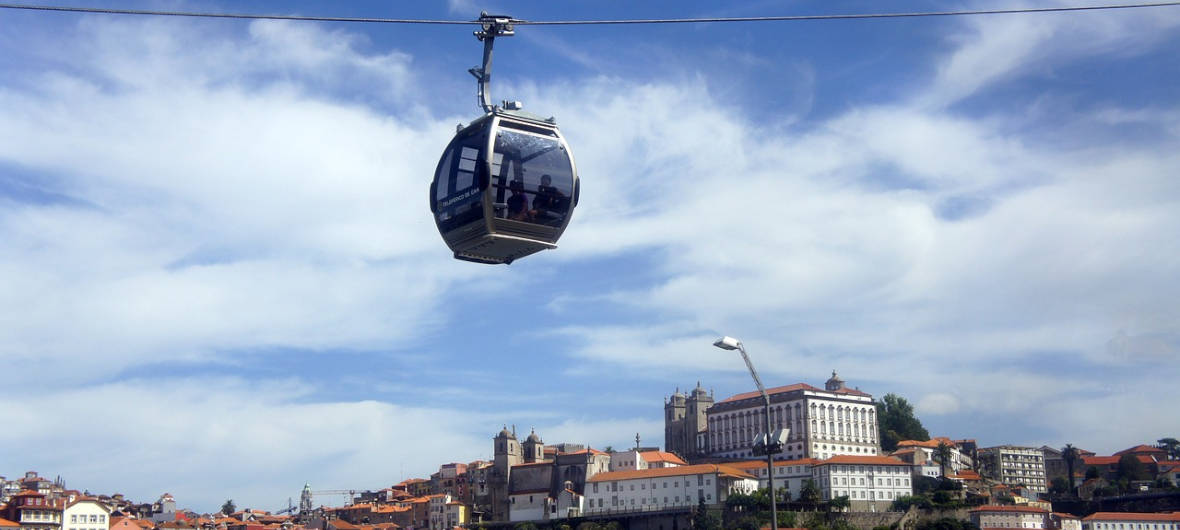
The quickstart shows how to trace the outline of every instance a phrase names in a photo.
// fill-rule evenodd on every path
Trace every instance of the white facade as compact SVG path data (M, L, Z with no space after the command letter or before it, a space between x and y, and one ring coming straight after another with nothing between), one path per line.
M714 505L723 502L731 492L751 493L757 489L757 480L752 476L736 468L723 465L702 464L696 465L629 471L610 472L599 474L589 480L585 494L586 501L584 511L586 515L615 512L652 511L673 508L695 507L702 498L706 504Z
M609 471L639 470L648 468L647 461L643 458L638 450L633 449L626 451L610 453L610 458Z
M109 519L110 509L95 500L87 499L81 499L67 506L62 513L62 530L109 530L110 523Z
M790 460L805 458L825 459L835 455L879 455L876 409L871 395L845 386L834 374L822 390L803 383L768 389L771 402L771 430L789 429L789 436L784 448L775 458ZM757 435L766 431L765 403L759 392L747 392L718 402L707 410L707 428L699 440L709 454L719 457L738 458L754 458L753 441Z
M509 495L509 521L515 522L528 521L538 521L546 518L546 509L549 505L550 501L548 494L548 490L539 490L516 493Z
M991 528L1018 529L1044 529L1050 527L1049 511L1032 506L1010 505L1001 506L987 505L972 509L969 513L971 522L982 529Z
M812 473L812 467L819 460L809 459L781 461L774 461L774 486L776 491L785 492L788 497L792 499L797 498L806 480L814 480ZM749 461L731 464L756 477L758 481L758 488L767 488L767 467L765 461Z
M1180 513L1124 513L1098 512L1082 519L1082 530L1180 530Z
M823 500L844 496L849 498L852 511L888 511L896 498L912 495L912 478L909 465L895 458L874 456L839 455L815 464L812 469L812 477L819 489Z

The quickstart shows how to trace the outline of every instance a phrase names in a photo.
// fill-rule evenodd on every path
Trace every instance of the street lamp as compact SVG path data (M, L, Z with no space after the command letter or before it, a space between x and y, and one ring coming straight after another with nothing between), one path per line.
M763 445L765 449L767 461L767 475L768 489L771 505L771 530L778 530L777 523L777 515L776 498L773 483L773 454L782 448L772 437L770 399L745 350L741 341L733 337L725 336L712 343L716 347L726 350L738 350L742 357L764 400L766 427Z

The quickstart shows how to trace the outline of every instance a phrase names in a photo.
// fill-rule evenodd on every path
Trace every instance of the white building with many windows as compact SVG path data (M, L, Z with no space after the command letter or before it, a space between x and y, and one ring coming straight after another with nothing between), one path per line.
M1082 530L1180 530L1180 513L1173 512L1169 513L1130 513L1108 512L1097 512L1082 519Z
M797 498L805 482L809 480L814 480L812 473L812 467L820 461L813 459L799 459L797 460L780 460L774 461L774 485L776 491L783 492L791 499ZM729 464L746 472L756 477L758 481L758 489L767 488L767 464L765 460L751 460Z
M64 508L62 515L62 530L109 530L109 517L111 511L108 507L94 499L83 497L71 503Z
M588 515L625 512L654 511L672 508L696 507L701 498L708 505L723 503L732 492L750 493L756 490L758 483L755 477L739 469L726 465L700 464L695 465L600 473L589 479L586 488L584 513Z
M825 459L835 455L876 455L880 454L876 409L871 394L850 388L834 372L823 390L804 383L767 389L771 404L771 430L789 429L788 441L776 458L788 460L807 458ZM766 430L765 402L758 391L734 395L714 404L706 410L707 424L697 440L703 452L716 457L739 458L754 458L753 443L756 436Z
M888 511L896 498L912 495L912 478L909 464L893 457L865 455L838 455L819 462L812 466L812 476L824 500L845 496L849 498L851 511Z

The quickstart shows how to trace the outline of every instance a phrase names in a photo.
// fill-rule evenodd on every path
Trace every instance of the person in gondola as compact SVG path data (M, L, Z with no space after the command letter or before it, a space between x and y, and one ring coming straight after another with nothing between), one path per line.
M518 179L510 181L509 188L512 194L506 201L507 207L507 215L509 219L521 221L532 221L535 213L528 208L528 201L524 191L524 184L522 180Z
M533 214L537 219L543 222L548 221L560 220L562 217L564 195L555 187L551 185L552 180L551 176L547 174L543 174L541 178L541 182L538 187L537 193L532 202Z

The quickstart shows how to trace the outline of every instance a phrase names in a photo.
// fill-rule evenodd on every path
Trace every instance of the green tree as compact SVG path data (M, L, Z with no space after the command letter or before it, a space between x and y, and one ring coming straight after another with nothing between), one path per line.
M1067 491L1070 496L1077 496L1074 487L1074 469L1075 463L1079 456L1078 450L1071 444L1067 443L1062 450L1062 457L1067 467Z
M721 530L722 527L720 519L717 515L709 511L705 503L703 498L699 498L698 505L693 515L693 521L692 525L694 529L703 530Z
M819 505L821 498L820 492L817 486L813 480L807 478L804 482L800 490L799 498L799 502L804 504L814 509Z
M1117 474L1118 480L1135 481L1147 479L1147 472L1144 468L1143 464L1134 455L1128 454L1123 454L1118 461Z
M947 470L951 463L952 455L952 448L944 441L940 441L938 445L934 450L932 455L935 461L939 463L941 476L945 477L948 475Z
M827 508L829 512L842 512L847 510L850 506L850 498L847 496L839 496L828 501Z
M221 513L228 516L236 512L237 510L235 505L232 499L228 499L221 507Z
M923 441L929 440L930 436L928 432L914 414L913 406L904 399L895 394L889 393L884 396L881 401L876 404L881 444L883 451L891 452L897 449L898 442L909 439Z
M1049 492L1055 495L1064 495L1070 492L1068 481L1064 477L1056 477L1052 479Z
M522 522L513 526L514 530L538 530L538 526L531 522Z
M1157 440L1159 447L1165 449L1167 452L1169 459L1176 460L1180 460L1180 440L1170 437L1166 437Z

